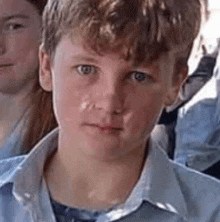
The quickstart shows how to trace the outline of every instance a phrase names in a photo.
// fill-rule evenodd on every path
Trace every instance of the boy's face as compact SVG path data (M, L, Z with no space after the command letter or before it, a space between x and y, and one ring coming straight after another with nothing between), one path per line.
M25 0L0 0L0 92L3 93L15 94L29 85L33 83L33 77L35 80L38 67L38 54L39 42L41 35L41 18L36 9L33 5Z
M41 68L41 83L44 89L53 91L54 108L60 129L60 134L65 135L68 140L78 149L89 155L97 157L110 159L129 154L137 151L144 150L146 142L166 102L170 102L177 92L179 87L179 81L173 84L171 80L174 64L174 60L168 56L163 56L157 61L149 65L142 65L135 67L131 61L125 61L120 53L115 53L111 52L100 55L91 50L83 39L76 39L73 41L67 37L62 39L58 45L52 62L47 54L41 50L40 54Z

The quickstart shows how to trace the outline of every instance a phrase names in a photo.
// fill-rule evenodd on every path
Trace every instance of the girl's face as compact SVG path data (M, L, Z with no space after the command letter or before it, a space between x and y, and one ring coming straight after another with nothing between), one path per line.
M157 121L162 110L169 98L173 97L179 84L173 83L172 78L174 63L174 59L163 56L157 61L151 64L142 64L138 66L134 66L132 62L124 60L120 53L107 53L102 56L97 54L88 47L83 39L79 39L72 41L67 37L62 39L58 45L52 62L47 54L43 52L40 53L42 71L41 76L42 87L47 90L52 89L55 111L60 129L60 135L64 135L70 146L66 148L70 154L80 152L98 158L110 159L120 157L128 154L132 152L143 152L147 140L153 128Z
M25 90L27 86L32 85L33 81L36 77L38 69L38 50L41 34L41 18L36 8L30 3L24 0L0 0L0 69L0 93L15 94L21 90Z

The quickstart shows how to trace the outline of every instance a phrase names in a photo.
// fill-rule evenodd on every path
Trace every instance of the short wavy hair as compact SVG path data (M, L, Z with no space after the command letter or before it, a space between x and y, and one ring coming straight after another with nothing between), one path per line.
M187 64L188 57L192 47L193 42L198 33L200 24L200 4L199 0L49 0L43 15L43 28L42 45L44 50L52 56L60 40L65 35L79 36L86 39L93 39L89 44L98 54L109 50L114 51L126 48L125 58L139 62L157 59L162 53L170 51L174 49L178 51L183 63Z
M25 0L28 2L32 4L37 10L39 14L40 15L44 14L43 13L44 8L47 2L47 0Z

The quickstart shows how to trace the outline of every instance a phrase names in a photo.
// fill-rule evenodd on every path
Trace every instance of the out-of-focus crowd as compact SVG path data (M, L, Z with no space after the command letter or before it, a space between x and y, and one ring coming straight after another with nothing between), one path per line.
M177 162L220 179L220 103L220 56L219 52L220 48L220 29L218 28L220 16L220 6L217 1L201 1L202 21L199 35L194 42L194 46L188 62L189 68L187 77L181 87L178 97L173 105L168 107L164 111L159 123L155 128L153 132L153 137L168 154L170 158Z

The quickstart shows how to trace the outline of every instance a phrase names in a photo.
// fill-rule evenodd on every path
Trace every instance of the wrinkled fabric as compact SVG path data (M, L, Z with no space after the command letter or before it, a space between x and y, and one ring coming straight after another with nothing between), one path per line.
M108 212L98 217L97 222L117 221L126 222L159 222L163 221L170 222L220 222L220 184L218 181L170 161L162 150L158 149L154 142L151 142L148 156L139 180L135 186L124 204L120 204ZM48 189L43 174L43 169L45 162L50 155L55 152L58 144L58 129L55 129L35 146L28 155L20 156L0 161L0 222L56 222L55 216L52 208Z

